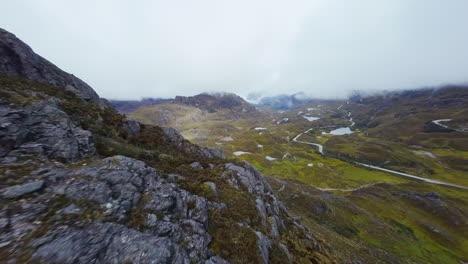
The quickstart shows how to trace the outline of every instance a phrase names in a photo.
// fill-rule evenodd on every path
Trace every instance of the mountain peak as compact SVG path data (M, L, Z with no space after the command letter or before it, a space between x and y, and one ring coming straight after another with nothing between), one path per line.
M1 60L0 67L0 74L13 75L36 81L44 82L56 86L62 87L76 94L82 100L103 106L111 106L105 99L101 99L95 91L90 86L80 79L62 70L44 58L37 54L25 43L18 38L13 34L1 28L0 29L0 56Z
M184 96L176 96L172 103L183 104L196 107L211 112L215 112L221 109L228 109L236 111L247 112L252 112L256 111L255 107L250 104L241 97L235 94L231 93L202 93L197 95L188 97Z

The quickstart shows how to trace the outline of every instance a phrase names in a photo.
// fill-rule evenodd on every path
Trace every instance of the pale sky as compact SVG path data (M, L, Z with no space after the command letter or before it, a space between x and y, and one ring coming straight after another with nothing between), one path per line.
M452 83L467 83L468 76L468 0L462 0L205 0L140 1L107 0L12 0L1 2L0 26L16 35L28 44L38 53L66 71L74 74L88 83L103 97L113 99L138 99L142 97L169 97L217 91L233 92L245 97L250 92L260 92L267 95L301 92L320 98L339 98L347 96L351 90L374 91L424 87Z

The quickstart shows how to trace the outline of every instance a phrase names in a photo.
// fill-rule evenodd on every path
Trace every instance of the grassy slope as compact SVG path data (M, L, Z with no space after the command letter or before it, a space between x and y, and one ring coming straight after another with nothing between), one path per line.
M196 152L186 152L170 142L159 127L151 125L142 125L139 137L131 137L122 127L124 116L111 109L103 109L95 105L83 102L72 93L62 88L15 77L0 75L0 101L6 101L18 108L53 97L60 99L59 107L69 115L74 123L92 132L96 142L98 152L101 157L123 155L138 159L166 174L175 173L183 176L179 181L181 187L208 200L226 204L227 209L213 209L209 211L209 232L212 240L209 246L215 255L219 255L234 263L260 263L260 257L257 245L257 238L252 228L263 231L264 227L257 209L254 196L245 190L235 188L223 177L225 160L203 158ZM299 243L301 234L289 219L285 224L289 232L283 232L271 245L276 248L270 256L270 263L286 263L287 256L277 249L279 243L286 244L297 262L303 263L307 261L334 263L333 258L324 253L319 252L308 245ZM73 202L86 209L84 221L102 216L101 209L94 204L86 205L76 201L69 201L60 197L55 201L47 201L47 213L41 219L44 223L41 228L28 234L26 242L40 236L50 226L55 223L51 216L59 209ZM26 162L0 167L1 186L8 186L23 183L25 178L29 177L30 172L54 160L46 161L33 157ZM141 228L146 218L145 208L137 208L132 211L126 226L136 229ZM97 161L98 157L67 164L68 168L83 168ZM207 169L210 163L215 168L201 170L191 168L190 164L197 160ZM0 249L0 258L7 260L12 253L7 246ZM219 195L215 195L206 184L207 181L216 183ZM19 251L15 252L27 258L24 262L30 262L30 252ZM228 162L239 163L236 159ZM239 221L246 225L240 226Z
M430 212L423 211L403 198L391 194L391 190L406 191L413 190L422 193L436 191L450 201L449 206L465 210L467 206L468 194L464 191L417 182L387 173L368 170L334 158L325 157L319 154L314 147L290 141L297 134L311 127L350 125L346 118L346 110L337 111L338 103L318 107L315 103L290 112L280 113L272 111L264 111L262 116L256 118L223 120L215 115L206 118L197 122L190 122L187 114L197 113L195 108L184 113L176 112L181 117L173 123L187 138L196 143L223 148L231 158L234 151L245 151L253 153L239 156L239 159L247 160L273 179L286 179L295 181L294 188L279 194L286 199L292 194L306 190L313 193L314 199L302 196L287 203L294 215L298 216L313 230L325 240L333 245L337 257L342 258L343 262L358 258L368 263L384 262L395 263L405 262L410 263L453 263L468 256L465 248L468 243L466 236L466 226L453 228L444 224ZM412 135L422 137L409 128L408 132L383 134L376 127L370 128L360 126L360 132L346 136L321 135L322 130L315 131L309 135L302 136L301 140L325 144L325 148L338 153L351 155L362 160L425 177L439 179L468 186L463 166L453 166L458 160L454 161L445 157L455 157L462 160L467 158L466 151L452 148L447 142L438 145L434 148L428 148L420 142L419 147L408 147L408 141ZM315 189L307 189L307 185L323 188L333 188L350 189L377 182L388 182L393 184L379 186L370 194L357 194L348 192L332 191L334 199L328 199L329 195L319 192ZM408 124L419 124L418 130L423 130L424 122L444 116L449 112L434 116L427 116L420 118L423 122L414 122L415 116L406 117L411 121L388 124L395 131L404 130ZM322 204L325 198L327 205L333 208L332 213L325 216L313 214L310 208ZM310 122L296 114L300 111L306 112L313 116L320 116L320 120ZM452 140L450 136L432 133L423 140L433 140L439 137L446 141ZM425 155L416 154L421 150L430 152L438 156L436 160ZM291 122L278 125L272 120L278 120L287 116ZM443 235L436 235L430 226L443 231ZM265 156L276 157L277 161L268 161ZM233 141L222 141L222 137L232 137ZM255 127L264 127L268 130L260 131L254 130ZM385 255L379 248L386 250L391 255ZM307 108L317 108L309 112ZM466 214L461 219L466 222ZM286 153L291 154L282 160Z
M382 184L366 188L358 192L346 193L325 194L313 188L290 181L280 181L271 177L270 181L292 212L301 217L308 227L316 232L335 249L338 255L344 258L343 262L355 259L359 259L365 263L456 263L467 256L466 246L467 242L465 235L467 230L466 222L462 225L456 226L445 221L447 216L435 214L408 199L400 197L394 194L399 192L408 193L415 191L423 193L434 188L425 184L419 183L391 185L387 184ZM467 205L460 199L455 199L445 194L445 189L435 189L444 194L441 199L452 208L458 208L461 212L466 211ZM378 248L385 249L388 253L384 253ZM466 196L466 194L457 194L457 196Z

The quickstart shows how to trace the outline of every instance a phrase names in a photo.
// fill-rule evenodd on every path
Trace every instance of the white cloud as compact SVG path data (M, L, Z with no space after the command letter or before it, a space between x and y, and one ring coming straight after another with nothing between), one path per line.
M209 0L187 1L110 1L17 0L3 4L5 11L0 18L0 25L14 33L30 45L39 53L65 70L73 73L88 82L102 96L109 98L138 98L143 96L164 97L195 94L206 91L228 91L244 95L256 91L272 94L304 91L314 96L329 97L343 97L352 89L397 89L466 81L468 64L468 17L463 13L468 7L468 2L461 0L444 1L428 0L389 0L377 1L367 0L251 1L242 0L232 1Z

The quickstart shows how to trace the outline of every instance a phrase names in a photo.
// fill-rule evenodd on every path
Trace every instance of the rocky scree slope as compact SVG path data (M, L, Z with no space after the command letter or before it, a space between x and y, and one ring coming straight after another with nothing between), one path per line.
M1 51L0 100L0 258L4 263L270 263L335 263L327 248L296 220L289 216L287 209L276 197L263 176L252 165L234 160L225 160L222 151L199 147L185 140L174 129L145 125L127 119L102 103L91 88L89 100L81 92L66 88L66 73L51 67L55 67L35 54L24 43L2 29L0 36ZM20 65L11 51L4 47L22 47L28 52L21 54ZM22 74L29 66L35 74Z

